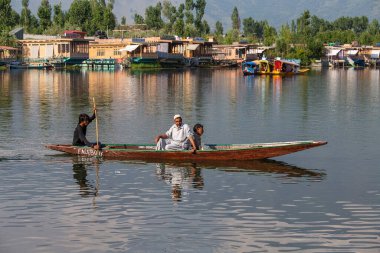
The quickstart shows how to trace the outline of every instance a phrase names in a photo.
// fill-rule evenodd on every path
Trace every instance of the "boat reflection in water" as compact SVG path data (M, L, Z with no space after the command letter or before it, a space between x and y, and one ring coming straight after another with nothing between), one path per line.
M164 182L171 187L171 197L174 202L182 201L184 193L194 190L203 190L205 186L205 179L203 175L204 170L216 170L231 173L245 173L252 176L263 175L275 177L287 183L293 183L299 181L313 181L317 182L324 179L325 173L306 169L269 159L263 160L241 161L215 161L191 163L178 163L167 161L124 161L124 164L137 165L155 165L156 169L155 173L158 180ZM79 185L79 192L82 197L92 197L97 198L100 186L99 179L99 166L107 166L101 159L88 157L78 157L72 159L73 167L73 177L77 185Z
M312 181L320 181L324 179L326 173L309 170L273 160L265 159L267 160L239 161L218 161L195 163L156 163L156 173L159 179L172 186L171 193L173 201L181 201L183 191L191 189L191 188L200 190L204 189L205 181L202 175L202 170L207 169L214 169L229 172L234 172L247 173L251 175L263 175L278 176L284 179L300 179Z
M204 180L201 173L201 168L199 168L194 164L174 164L156 163L156 172L158 179L163 181L172 187L171 192L172 197L173 201L181 201L182 191L192 188L202 190L204 186Z
M98 196L99 186L99 165L100 161L97 159L90 159L77 158L73 159L73 177L76 181L76 185L77 183L79 187L79 194L83 197L87 197L91 196L95 197ZM88 167L91 166L95 166L95 174L96 178L95 182L88 179Z

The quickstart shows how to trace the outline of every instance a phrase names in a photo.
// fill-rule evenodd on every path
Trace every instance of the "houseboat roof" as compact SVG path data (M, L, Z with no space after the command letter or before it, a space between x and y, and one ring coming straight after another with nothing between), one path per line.
M9 51L16 51L17 49L17 48L6 46L0 46L0 51L8 50Z

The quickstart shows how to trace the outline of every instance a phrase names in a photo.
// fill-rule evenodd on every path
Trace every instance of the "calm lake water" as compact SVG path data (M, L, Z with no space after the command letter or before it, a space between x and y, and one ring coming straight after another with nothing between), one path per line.
M111 72L81 71L76 72L54 71L0 71L0 253L41 252L95 252L380 252L380 69L332 69L314 70L305 75L284 78L267 76L244 77L239 69L191 69L136 72L125 70ZM177 113L183 114L184 122L192 125L200 121L205 127L204 143L246 143L303 140L327 140L328 145L269 160L244 163L174 164L100 160L65 155L43 148L46 143L71 143L79 112L91 113L93 96L97 101L100 141L108 143L152 143L155 135L167 130L172 123L172 116ZM95 123L88 127L88 138L95 141Z

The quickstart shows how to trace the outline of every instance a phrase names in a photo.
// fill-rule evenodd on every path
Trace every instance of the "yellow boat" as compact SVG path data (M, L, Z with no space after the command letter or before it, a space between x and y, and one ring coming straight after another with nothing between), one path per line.
M259 70L258 70L257 74L271 74L273 70L273 63L267 60L260 60L256 61L259 66Z

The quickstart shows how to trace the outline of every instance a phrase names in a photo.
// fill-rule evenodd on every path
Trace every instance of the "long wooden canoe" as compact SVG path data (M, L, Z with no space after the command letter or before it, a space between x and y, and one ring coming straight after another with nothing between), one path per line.
M264 159L288 154L319 146L327 144L325 141L292 141L290 142L260 143L250 144L207 144L203 150L199 150L194 154L187 150L183 151L155 151L155 144L106 144L102 150L96 150L88 147L67 145L63 144L54 144L46 145L47 148L54 150L63 152L74 155L100 157L107 159L128 160L157 161L217 161L243 161L259 159Z

